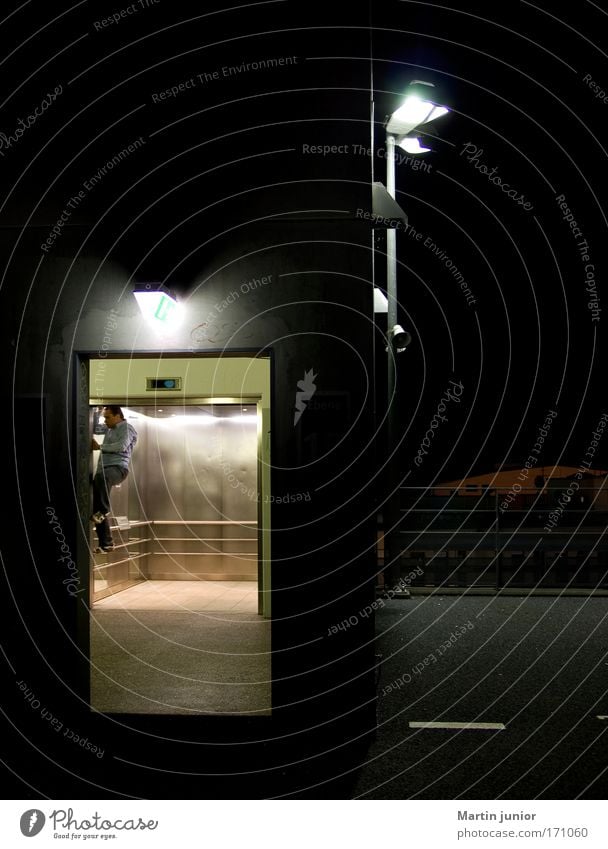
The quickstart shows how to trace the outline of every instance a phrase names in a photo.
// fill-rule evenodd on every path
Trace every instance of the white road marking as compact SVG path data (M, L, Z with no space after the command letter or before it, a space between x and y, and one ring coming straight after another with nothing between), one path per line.
M416 728L441 729L462 729L485 730L506 730L506 726L502 723L474 722L409 722L409 728Z

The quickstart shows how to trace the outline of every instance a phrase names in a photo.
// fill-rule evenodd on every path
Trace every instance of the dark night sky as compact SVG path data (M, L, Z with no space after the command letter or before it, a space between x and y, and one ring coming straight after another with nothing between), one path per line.
M454 357L454 373L465 387L458 423L450 421L452 443L445 451L446 466L426 467L421 483L436 473L441 478L490 471L502 463L522 464L549 409L558 411L543 461L578 465L601 413L605 411L603 313L591 309L602 304L605 225L603 186L606 105L588 83L606 80L605 56L594 35L605 27L606 13L587 3L564 15L556 4L544 4L542 9L529 3L460 4L457 10L410 2L383 5L374 40L378 117L388 113L402 78L421 78L437 83L453 113L435 125L428 172L403 165L398 171L400 198L421 241L399 235L403 271L399 287L400 302L419 343L408 351L402 366L412 412L420 397L427 421L435 411L443 375ZM447 264L457 266L475 297L475 305L468 304ZM489 179L494 175L517 191L513 200ZM579 226L572 231L563 217L570 210ZM559 208L560 194L569 210Z
M479 472L524 459L549 408L558 410L544 462L578 464L605 405L603 366L605 355L603 302L605 130L608 99L597 96L608 83L608 68L600 39L608 14L590 1L564 9L558 2L461 2L456 9L411 0L349 4L347 16L339 4L278 1L233 6L206 3L194 13L189 3L173 2L50 4L33 2L3 6L2 143L3 198L0 221L9 230L27 223L50 227L70 196L118 149L142 136L146 145L119 170L105 178L72 213L70 225L97 226L111 241L127 230L148 242L148 258L138 250L130 259L143 275L171 275L187 288L213 250L207 245L185 261L183 249L164 236L173 224L195 215L199 236L221 218L225 196L273 181L316 174L346 179L361 155L350 142L353 124L367 121L372 63L376 122L376 179L384 180L383 122L412 78L434 82L452 113L430 129L432 152L424 170L404 162L397 167L398 198L416 235L398 233L400 309L415 341L399 362L404 431L403 466L405 471L450 378L463 382L463 400L440 435L432 461L414 473L417 484ZM58 84L63 89L52 106L16 139L18 123ZM309 144L343 144L349 150L313 160L290 154ZM298 57L278 68L247 71L246 64L267 57ZM562 195L579 228L572 232L556 199ZM488 179L494 175L516 190L519 204ZM475 299L469 304L455 279L456 268ZM377 257L377 282L382 282L382 256ZM230 164L246 156L258 156L244 165ZM178 94L158 95L182 84Z

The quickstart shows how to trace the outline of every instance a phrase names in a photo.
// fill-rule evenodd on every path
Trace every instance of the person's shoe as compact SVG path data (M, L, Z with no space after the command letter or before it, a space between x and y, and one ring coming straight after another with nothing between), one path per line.
M98 524L102 523L105 519L106 518L106 514L102 513L98 511L98 512L92 514L91 519L91 520L94 524Z
M115 547L113 543L105 546L97 546L93 549L93 553L97 554L106 553L113 551Z

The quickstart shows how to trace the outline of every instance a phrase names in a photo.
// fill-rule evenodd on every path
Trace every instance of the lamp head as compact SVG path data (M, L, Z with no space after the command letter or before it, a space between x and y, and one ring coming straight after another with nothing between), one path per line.
M406 135L419 126L433 121L449 112L447 108L437 104L437 93L434 84L416 80L410 83L406 91L405 101L389 118L386 124L387 132L396 136L402 136Z
M431 148L423 147L420 143L420 139L415 136L406 136L399 140L398 145L400 147L406 152L410 154L419 154L431 151Z

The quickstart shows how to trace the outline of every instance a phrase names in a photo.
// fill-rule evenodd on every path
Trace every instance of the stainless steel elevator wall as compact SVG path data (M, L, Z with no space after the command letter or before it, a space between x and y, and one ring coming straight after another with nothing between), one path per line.
M242 415L240 405L211 408L174 408L178 415L171 415L170 407L159 413L144 407L130 407L131 421L138 431L138 443L133 455L129 491L129 520L147 522L138 528L139 536L147 538L147 555L139 565L144 576L151 579L257 580L257 546L258 491L257 482L258 443L256 414Z

